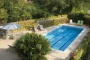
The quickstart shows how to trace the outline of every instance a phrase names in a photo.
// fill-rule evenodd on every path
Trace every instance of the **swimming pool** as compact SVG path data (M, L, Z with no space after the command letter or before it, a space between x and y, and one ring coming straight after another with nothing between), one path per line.
M45 36L49 41L51 45L52 48L57 50L64 51L75 39L81 32L83 29L83 28L74 27L70 26L63 25L59 27L46 34Z

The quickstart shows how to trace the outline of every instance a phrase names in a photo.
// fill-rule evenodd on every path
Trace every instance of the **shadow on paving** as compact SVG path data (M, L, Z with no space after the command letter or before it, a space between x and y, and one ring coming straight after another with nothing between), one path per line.
M8 49L6 49L0 48L0 60L20 60L20 59L16 53L12 52Z

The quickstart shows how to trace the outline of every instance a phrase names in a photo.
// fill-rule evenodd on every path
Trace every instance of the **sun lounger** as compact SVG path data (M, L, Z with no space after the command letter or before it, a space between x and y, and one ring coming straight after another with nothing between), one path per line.
M39 28L41 31L44 30L43 25L39 25Z
M83 25L83 21L82 20L80 25Z
M77 25L83 25L83 21L79 20L78 19Z
M34 26L33 28L34 32L35 32L39 31L37 27L38 26Z
M80 19L79 21L78 19L77 25L81 25Z

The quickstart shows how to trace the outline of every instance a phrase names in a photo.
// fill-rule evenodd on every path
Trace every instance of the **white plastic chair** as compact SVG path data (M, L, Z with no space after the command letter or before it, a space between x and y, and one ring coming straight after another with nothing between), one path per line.
M73 24L73 22L71 18L70 20L70 24Z

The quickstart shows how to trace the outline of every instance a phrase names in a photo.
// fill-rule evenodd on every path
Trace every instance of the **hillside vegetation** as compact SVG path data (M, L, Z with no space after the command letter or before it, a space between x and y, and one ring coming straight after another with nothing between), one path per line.
M34 19L41 18L45 18L49 17L53 15L58 15L59 14L60 15L70 13L76 13L74 12L79 13L86 13L90 8L90 0L27 0L27 3L26 1L25 3L26 0L0 0L0 24L5 24L6 23L19 21L26 20Z

